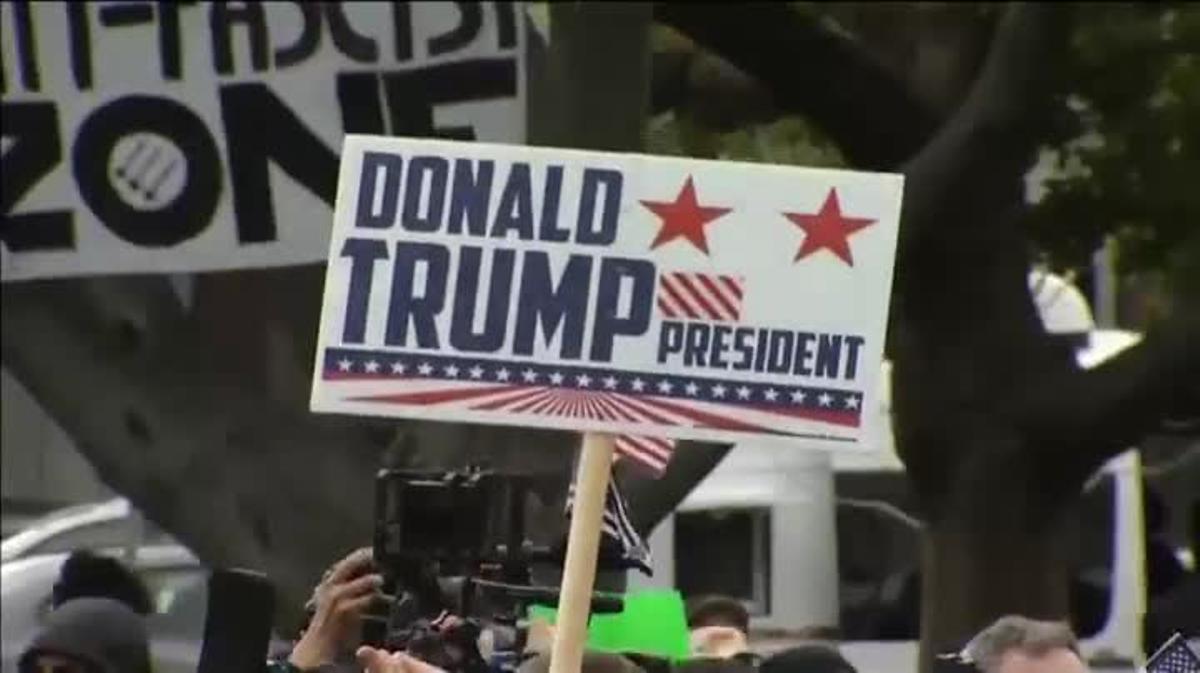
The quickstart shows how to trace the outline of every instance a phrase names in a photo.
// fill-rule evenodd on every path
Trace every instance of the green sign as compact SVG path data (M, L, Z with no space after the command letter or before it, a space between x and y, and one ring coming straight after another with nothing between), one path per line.
M634 653L657 656L673 660L680 660L689 657L689 633L683 599L678 591L650 590L624 595L624 611L618 614L598 614L591 616L588 628L587 648L595 651ZM530 606L529 618L555 622L556 610L545 606Z

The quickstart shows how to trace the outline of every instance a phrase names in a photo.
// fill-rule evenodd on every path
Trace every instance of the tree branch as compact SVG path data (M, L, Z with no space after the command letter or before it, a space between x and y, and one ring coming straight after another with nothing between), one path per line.
M1184 314L1146 336L1143 341L1092 369L1036 380L1032 385L1022 410L1028 433L1033 436L1050 438L1046 458L1074 476L1085 477L1111 458L1133 446L1165 420L1176 414L1198 414L1200 409L1200 317Z
M1064 3L1018 3L1011 6L1002 19L983 68L962 105L924 148L903 167L906 178L903 225L901 229L901 255L916 237L970 228L961 225L1024 200L1021 180L1042 138L1040 132L1050 106L1056 52L1065 44L1070 10Z
M242 365L259 346L212 340L195 316L185 316L165 279L131 277L13 283L3 285L4 320L0 322L3 362L70 436L104 481L195 552L206 564L266 570L282 593L284 614L302 604L322 569L333 559L371 540L372 479L382 451L393 435L396 423L308 413L306 395L284 394L273 400L260 386L262 380ZM419 450L409 464L427 467L458 467L468 462L485 463L501 471L530 471L557 483L565 478L570 455L562 435L512 429L473 434L465 425L409 422ZM218 324L238 324L260 305L230 302ZM270 336L260 331L243 333L243 342L259 342ZM543 503L543 508L561 520L559 503ZM558 531L547 528L540 541L545 544ZM304 333L315 333L315 321Z
M651 112L655 114L673 108L680 114L689 116L708 128L723 132L732 131L752 124L767 123L779 118L783 113L774 103L772 95L759 82L726 61L704 50L697 48L691 51L658 52L653 56L652 70Z
M1024 214L1022 176L1038 144L1037 127L1050 100L1051 68L1047 65L1066 31L1064 10L1049 5L1016 3L1007 10L998 27L986 62L962 105L925 148L905 166L906 186L895 277L894 322L889 344L895 363L895 403L897 446L915 484L935 507L938 495L946 491L962 452L949 440L947 423L977 424L985 421L984 411L998 399L1019 399L1027 382L1050 371L1069 372L1069 353L1057 351L1045 337L1027 287L1028 257L1016 224ZM903 386L905 381L939 381L939 386Z
M771 93L778 108L805 115L835 142L852 165L866 169L890 169L911 156L936 130L938 118L857 43L822 26L817 19L797 13L786 3L761 2L739 3L686 3L660 2L655 4L655 19L673 27L762 83Z

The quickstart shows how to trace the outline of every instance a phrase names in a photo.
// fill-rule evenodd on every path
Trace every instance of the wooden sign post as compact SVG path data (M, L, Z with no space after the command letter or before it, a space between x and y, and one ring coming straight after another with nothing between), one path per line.
M574 502L570 524L549 673L576 673L580 671L587 635L588 618L595 579L605 499L609 483L615 440L612 435L597 433L585 433L576 475Z

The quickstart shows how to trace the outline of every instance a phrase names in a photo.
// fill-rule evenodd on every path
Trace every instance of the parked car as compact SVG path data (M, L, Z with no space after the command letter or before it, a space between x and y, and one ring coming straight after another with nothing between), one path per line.
M7 562L32 555L49 554L80 549L94 549L126 546L130 547L174 543L168 535L142 518L139 512L125 498L116 498L104 502L79 505L56 510L33 522L23 529L0 542L0 562Z
M177 545L137 547L133 556L123 558L142 578L150 592L155 612L147 618L155 673L194 673L199 660L207 601L207 571L189 551ZM49 611L53 585L68 552L28 556L0 565L0 672L17 673L17 659L41 627ZM110 549L102 552L120 556L122 550Z

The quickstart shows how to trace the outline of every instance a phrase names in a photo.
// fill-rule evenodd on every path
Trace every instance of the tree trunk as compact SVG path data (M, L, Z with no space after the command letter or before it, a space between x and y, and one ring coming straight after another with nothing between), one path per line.
M545 128L531 128L531 143L573 148L618 151L637 151L642 148L644 127L648 110L651 67L649 36L652 5L640 2L566 2L550 4L550 43L548 53L548 80L554 93L552 114L543 119Z
M931 671L935 654L959 650L971 636L1003 614L1017 614L1035 618L1064 619L1068 614L1068 536L1064 535L1067 519L1062 502L1045 494L1046 485L1036 462L1022 458L1024 451L1011 452L991 443L978 443L959 447L971 453L937 512L928 522L923 541L921 671ZM1079 484L1062 483L1057 486L1067 492L1079 489Z

